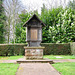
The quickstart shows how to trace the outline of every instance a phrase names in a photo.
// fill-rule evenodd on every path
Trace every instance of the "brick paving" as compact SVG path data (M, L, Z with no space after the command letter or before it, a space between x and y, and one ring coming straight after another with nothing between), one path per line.
M55 69L50 65L52 64L46 63L21 63L16 74L17 75L60 75L60 73Z

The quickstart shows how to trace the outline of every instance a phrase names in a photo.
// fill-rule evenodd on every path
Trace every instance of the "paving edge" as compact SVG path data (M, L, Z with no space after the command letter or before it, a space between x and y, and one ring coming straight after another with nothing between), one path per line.
M16 61L18 62L16 63L20 63L18 64L23 63L48 63L53 64L54 63L53 60L46 59L42 60L30 60L20 59Z

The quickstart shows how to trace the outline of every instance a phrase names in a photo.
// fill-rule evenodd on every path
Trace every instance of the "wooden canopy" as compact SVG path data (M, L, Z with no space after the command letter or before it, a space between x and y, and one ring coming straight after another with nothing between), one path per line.
M23 26L24 27L26 27L30 21L33 21L31 20L35 19L39 22L40 22L41 25L45 26L45 25L38 17L38 15L37 17L35 13Z

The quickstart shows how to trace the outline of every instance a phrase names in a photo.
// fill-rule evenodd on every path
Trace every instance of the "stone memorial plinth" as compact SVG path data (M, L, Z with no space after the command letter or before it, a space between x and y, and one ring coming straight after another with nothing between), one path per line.
M43 59L43 51L44 47L24 47L25 49L25 55L26 59Z
M26 23L22 26L25 27L26 27L26 42L28 43L27 47L24 47L25 51L25 58L22 59L22 58L18 60L17 59L17 63L20 63L18 64L23 63L53 63L53 61L48 59L44 59L43 56L43 51L44 47L41 47L40 44L42 41L42 27L47 26L38 18L39 17L34 14L27 22L24 22ZM27 59L28 59L28 60L27 61Z
M43 59L43 51L44 47L41 47L40 44L42 41L42 27L43 27L46 25L38 18L39 17L34 14L23 26L24 27L26 27L26 42L28 43L27 47L23 47L25 48L25 55L26 59Z

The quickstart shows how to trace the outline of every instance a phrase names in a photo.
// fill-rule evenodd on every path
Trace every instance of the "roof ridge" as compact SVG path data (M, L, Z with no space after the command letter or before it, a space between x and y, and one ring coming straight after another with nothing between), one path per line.
M36 14L33 14L32 17L28 18L30 19L24 23L23 27L35 16L41 23L41 24L45 26L45 25L39 18Z

